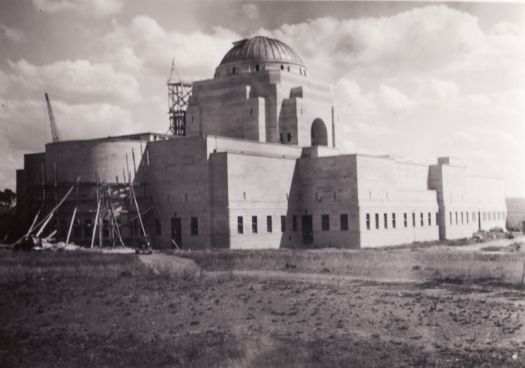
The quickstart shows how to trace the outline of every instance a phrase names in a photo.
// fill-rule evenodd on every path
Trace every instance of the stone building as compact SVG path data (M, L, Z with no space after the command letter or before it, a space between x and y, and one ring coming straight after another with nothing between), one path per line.
M172 136L150 133L88 140L66 141L47 144L44 153L25 155L24 169L17 172L17 192L26 194L26 211L30 219L40 207L50 208L80 176L80 183L57 212L58 236L65 236L72 213L77 208L72 241L88 245L93 239L95 217L101 186L109 188L105 212L100 215L101 239L106 244L115 236L108 228L111 221L107 203L111 204L124 240L128 245L141 240L141 230L137 223L137 211L130 197L129 181L133 183L134 192L153 247L214 248L340 247L345 248L374 247L416 242L469 237L477 230L505 226L506 212L503 183L501 179L469 176L466 167L453 158L439 158L435 165L420 164L393 157L356 154L340 154L335 145L335 113L329 86L312 79L304 62L290 47L275 39L257 37L236 42L217 67L213 79L194 82L186 116L185 136Z

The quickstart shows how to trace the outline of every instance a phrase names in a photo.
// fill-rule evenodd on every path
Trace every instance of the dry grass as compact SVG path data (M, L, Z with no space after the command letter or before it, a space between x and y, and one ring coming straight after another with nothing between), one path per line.
M105 254L98 252L75 251L59 252L48 251L36 252L14 252L7 250L2 250L0 253L0 282L18 281L46 276L50 276L58 278L82 277L112 279L116 278L123 275L139 275L148 272L145 266L132 254Z
M312 250L298 250L282 249L278 250L230 250L175 252L176 255L193 259L199 266L208 271L253 270L284 270L292 272L313 273L334 273L366 278L390 278L394 280L418 280L423 282L439 280L454 280L458 282L493 282L508 285L521 286L525 259L524 253L500 254L489 254L477 252L423 251L391 250L342 250L334 249Z

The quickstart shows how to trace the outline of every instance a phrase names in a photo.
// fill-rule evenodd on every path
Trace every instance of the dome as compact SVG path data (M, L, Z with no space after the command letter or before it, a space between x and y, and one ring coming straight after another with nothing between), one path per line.
M250 39L244 39L233 43L234 47L227 52L220 64L221 65L234 62L251 60L254 61L268 62L266 61L289 63L304 65L301 59L292 48L279 40L261 36L257 36Z
M242 74L248 72L255 72L261 70L279 69L289 71L293 70L302 75L306 75L306 68L303 62L296 52L291 47L276 39L262 36L255 36L255 37L234 42L232 47L226 54L217 68L215 77L237 74Z

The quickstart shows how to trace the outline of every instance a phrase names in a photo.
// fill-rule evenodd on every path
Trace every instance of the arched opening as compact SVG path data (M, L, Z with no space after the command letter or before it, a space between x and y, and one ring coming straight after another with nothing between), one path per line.
M317 118L313 122L311 128L311 146L321 145L324 146L328 146L328 138L326 126L322 119Z

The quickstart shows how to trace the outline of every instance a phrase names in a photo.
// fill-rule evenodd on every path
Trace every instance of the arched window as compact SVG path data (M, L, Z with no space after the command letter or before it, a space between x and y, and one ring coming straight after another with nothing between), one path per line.
M318 118L313 121L311 128L311 145L314 146L319 145L324 146L328 146L328 136L326 126L322 119Z

